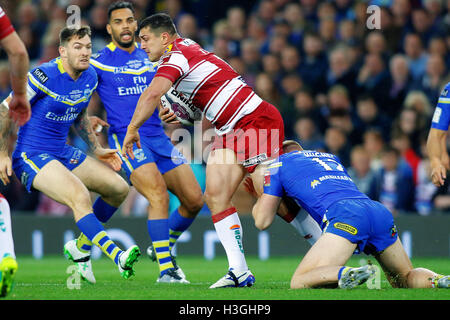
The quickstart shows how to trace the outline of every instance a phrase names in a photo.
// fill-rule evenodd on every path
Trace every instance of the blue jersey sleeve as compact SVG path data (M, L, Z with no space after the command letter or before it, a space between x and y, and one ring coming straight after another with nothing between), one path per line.
M446 85L446 86L442 92L438 100L432 119L431 128L447 131L450 124L450 99L449 95L450 83Z
M264 193L267 194L279 197L281 197L284 195L284 191L280 177L280 167L277 167L275 163L275 165L268 166L270 167L266 170L264 177Z
M45 71L38 67L33 69L28 73L27 94L28 100L32 106L40 97L44 96L47 91L48 94L48 90L45 84L48 82L49 78Z

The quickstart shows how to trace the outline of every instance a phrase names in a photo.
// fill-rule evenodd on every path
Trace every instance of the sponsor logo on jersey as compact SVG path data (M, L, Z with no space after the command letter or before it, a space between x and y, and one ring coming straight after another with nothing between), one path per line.
M442 112L442 109L440 107L436 107L435 110L435 111L433 115L432 122L435 123L439 123Z
M396 236L398 232L397 231L397 227L394 225L391 229L390 231L391 235L391 237L395 237Z
M264 161L268 159L267 155L268 154L264 153L245 160L244 162L243 160L243 166L246 167L252 166L258 164L259 164Z
M43 84L49 79L45 72L38 68L36 68L33 73L39 81Z
M353 235L356 235L358 231L357 228L354 227L348 224L338 222L333 224L334 228L347 232Z

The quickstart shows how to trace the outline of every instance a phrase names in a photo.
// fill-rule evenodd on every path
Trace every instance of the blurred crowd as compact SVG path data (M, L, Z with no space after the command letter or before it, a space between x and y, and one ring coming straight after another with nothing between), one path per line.
M276 0L242 1L172 0L161 1L130 0L135 6L137 20L156 12L167 12L174 20L181 36L193 39L228 62L262 98L276 106L285 120L286 138L297 140L306 149L317 149L337 155L360 190L384 204L396 214L417 214L424 215L450 212L450 193L448 184L438 189L430 182L430 168L426 148L426 140L435 106L442 89L450 80L448 69L450 62L450 0L339 0L331 1L309 0ZM98 51L111 41L105 27L107 23L107 7L113 0L33 0L27 1L0 1L26 46L33 66L50 60L58 56L58 32L65 25L67 17L66 8L72 4L80 6L84 24L90 25L93 32L93 52ZM13 210L22 210L46 214L67 214L69 209L53 202L35 191L28 195L16 178L11 185L0 189L10 201ZM123 215L144 215L147 203L133 190L121 209ZM10 92L8 67L5 54L0 53L0 95L2 99ZM368 29L367 24L367 7L376 4L380 10L380 29ZM235 198L239 210L249 214L252 202L241 185ZM101 101L95 96L89 107L91 114L102 115ZM204 165L191 164L200 183L204 188ZM72 143L83 148L83 141L71 134ZM174 198L171 204L174 208L178 203ZM173 128L167 128L168 135Z

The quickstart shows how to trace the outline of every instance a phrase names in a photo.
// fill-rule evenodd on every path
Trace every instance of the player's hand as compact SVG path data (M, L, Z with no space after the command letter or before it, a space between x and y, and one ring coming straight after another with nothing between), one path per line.
M138 132L138 128L129 125L127 129L127 132L123 142L122 151L122 155L128 159L128 155L131 159L134 159L133 145L136 143L137 147L141 149L140 137Z
M26 95L27 94L13 94L10 102L9 103L9 113L12 120L19 126L23 126L30 119L31 115L31 107Z
M162 121L171 124L180 124L180 123L177 119L175 113L172 111L167 107L161 107L159 110L159 116Z
M95 152L95 155L98 159L106 164L111 167L114 171L118 171L121 169L122 161L119 155L118 156L119 149L118 149L97 148Z
M5 186L10 183L9 177L12 175L12 163L11 159L5 152L1 152L0 155L0 178L3 183Z
M99 136L100 135L103 128L104 127L108 127L110 126L107 122L96 116L89 116L89 119L92 129L97 136Z
M432 183L438 187L442 186L443 185L446 178L446 168L441 163L437 163L439 164L432 165L431 176Z
M245 190L251 195L256 198L258 198L258 196L254 186L252 178L249 176L245 178L243 183L244 185Z

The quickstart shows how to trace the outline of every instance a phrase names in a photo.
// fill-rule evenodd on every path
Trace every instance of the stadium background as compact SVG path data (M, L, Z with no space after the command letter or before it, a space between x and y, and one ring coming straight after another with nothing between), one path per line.
M167 12L172 16L181 35L193 39L231 64L262 98L278 107L285 121L286 137L298 141L306 148L318 149L337 154L361 190L390 208L399 221L411 221L412 229L422 231L421 239L426 242L435 230L438 235L433 241L443 249L433 254L449 256L450 192L447 185L438 189L431 183L425 144L434 108L441 90L449 80L450 48L450 0L390 0L368 1L346 0L329 1L309 0L262 0L242 1L174 0L160 1L130 0L135 6L138 20L155 12ZM28 50L32 67L58 56L58 33L67 21L66 6L74 4L81 8L82 23L92 26L93 53L110 42L105 28L107 21L106 9L112 0L40 0L9 1L1 0L0 4L8 15ZM0 191L9 200L13 215L13 228L19 253L31 253L36 248L29 246L33 230L27 228L34 223L48 226L56 223L51 229L67 226L71 216L71 210L37 192L27 193L15 176L9 186L0 186ZM147 202L133 190L116 215L122 222L145 219ZM10 92L9 73L5 52L0 52L0 98L5 98ZM381 30L369 30L366 26L368 5L377 4L381 10ZM241 215L248 217L253 201L240 186L234 200ZM91 114L104 117L99 99L95 95L89 107ZM204 164L191 164L200 183L204 187ZM87 146L75 134L71 134L69 142L85 150ZM252 239L258 235L250 225L246 230ZM199 226L193 225L193 234L207 225L202 220ZM206 205L200 214L206 218L209 214ZM177 207L177 200L172 196L171 208ZM169 136L175 127L166 127ZM63 239L62 230L56 237Z

